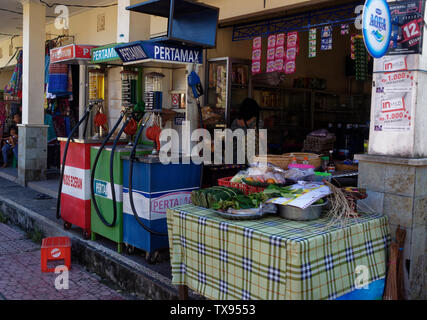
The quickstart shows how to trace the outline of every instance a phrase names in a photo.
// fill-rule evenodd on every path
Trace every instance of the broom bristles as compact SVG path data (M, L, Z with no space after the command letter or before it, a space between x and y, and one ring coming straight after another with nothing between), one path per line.
M399 300L405 300L406 298L404 284L404 276L403 255L403 251L406 235L406 230L399 227L401 226L399 225L396 231L396 239L398 247L399 248L397 260L398 260L397 267L397 278L398 296Z
M397 244L398 243L393 242L391 245L390 253L389 266L387 277L385 290L383 298L385 300L398 300L397 276L397 260L399 248Z

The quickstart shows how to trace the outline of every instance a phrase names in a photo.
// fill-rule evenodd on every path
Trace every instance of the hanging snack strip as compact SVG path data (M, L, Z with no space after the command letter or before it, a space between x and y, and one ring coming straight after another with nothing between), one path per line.
M341 24L341 34L342 36L350 34L349 33L349 24Z
M268 37L267 59L267 73L274 72L275 70L275 64L276 44L276 35L271 35L269 36Z
M294 31L296 32L292 32L288 33L287 38L286 60L285 67L285 73L287 74L291 74L295 72L296 70L296 56L298 55L299 49L299 41L298 32Z
M274 62L275 67L275 71L282 72L283 72L284 68L285 52L285 43L286 35L283 33L281 33L276 35L275 56L275 64Z
M366 81L368 76L368 56L364 43L363 38L357 37L355 40L355 56L356 76L356 80L361 81Z
M261 73L261 67L262 39L261 37L257 37L253 39L253 43L252 60L252 74L256 74Z
M325 26L322 28L321 35L321 50L332 50L332 26Z
M317 37L317 29L315 28L311 28L309 31L309 51L308 56L309 58L313 58L316 57L316 53Z

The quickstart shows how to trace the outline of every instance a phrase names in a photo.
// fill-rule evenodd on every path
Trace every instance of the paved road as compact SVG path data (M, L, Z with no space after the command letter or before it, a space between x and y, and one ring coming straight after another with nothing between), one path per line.
M69 274L69 290L57 290L55 287L55 280L58 275L54 273L42 273L40 269L40 245L37 244L26 238L25 234L21 231L0 223L0 300L125 300L125 296L105 285L100 278L93 274L86 272L83 267L76 264L72 264Z

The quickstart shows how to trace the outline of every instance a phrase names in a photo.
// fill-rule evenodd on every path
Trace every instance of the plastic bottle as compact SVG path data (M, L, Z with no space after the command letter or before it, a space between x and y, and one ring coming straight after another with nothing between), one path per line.
M344 160L350 160L351 154L352 133L352 126L351 124L347 124L345 129L344 134L343 154Z
M335 148L334 148L333 152L336 157L339 158L340 152L341 148L342 150L343 140L343 134L342 125L343 124L339 123L337 125L336 133L335 131L336 139Z
M296 157L293 157L291 163L292 164L297 164L297 160Z
M329 156L325 156L321 158L322 162L322 170L325 172L327 172L327 169L329 161Z
M309 164L308 157L305 156L303 162L303 164Z
M329 160L327 168L327 172L330 173L334 173L336 171L336 167L335 163L333 159L333 152L332 150L328 153L330 153Z

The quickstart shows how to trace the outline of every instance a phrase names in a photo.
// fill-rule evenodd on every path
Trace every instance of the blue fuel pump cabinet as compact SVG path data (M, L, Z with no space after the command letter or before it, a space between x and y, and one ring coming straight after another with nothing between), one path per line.
M193 163L187 164L173 164L165 165L160 162L158 156L143 156L138 158L134 163L132 183L134 206L141 221L150 229L160 233L167 233L166 209L180 205L191 203L190 195L192 191L200 188L202 166ZM128 157L124 157L123 167L123 242L130 248L134 247L145 251L148 256L158 251L169 247L168 239L167 235L162 236L150 233L139 224L135 217L130 204L129 195L129 167L131 163Z

